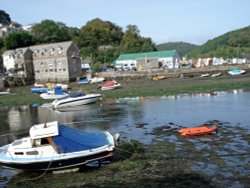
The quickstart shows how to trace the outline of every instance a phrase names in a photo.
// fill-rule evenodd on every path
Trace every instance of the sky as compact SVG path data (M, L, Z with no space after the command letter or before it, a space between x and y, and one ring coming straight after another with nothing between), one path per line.
M136 25L140 31L141 37L150 37L155 44L159 44L169 42L177 42L181 41L199 45L203 44L209 40L234 30L249 26L250 24L250 0L39 0L0 0L0 10L3 10L10 15L11 20L19 23L23 25L27 25L33 23L39 23L45 19L49 19L58 22L62 22L69 27L76 27L80 29L88 22L96 18L100 18L104 21L109 21L123 28L124 32L127 25Z

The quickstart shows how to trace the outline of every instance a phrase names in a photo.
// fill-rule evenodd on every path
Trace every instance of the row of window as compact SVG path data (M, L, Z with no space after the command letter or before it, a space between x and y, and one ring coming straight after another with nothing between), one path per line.
M39 154L38 151L30 151L26 152L26 155L38 155ZM13 154L18 155L24 155L24 152L16 152Z
M65 72L66 71L65 67L64 69L52 69L46 70L48 69L44 70L40 70L42 71L39 70L34 71L37 73L44 72Z

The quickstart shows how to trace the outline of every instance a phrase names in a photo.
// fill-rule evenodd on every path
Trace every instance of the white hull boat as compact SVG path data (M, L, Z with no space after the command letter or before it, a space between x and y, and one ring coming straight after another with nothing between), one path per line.
M115 145L115 138L108 132L88 132L82 131L60 124L56 121L35 125L30 128L29 137L27 137L16 140L10 144L0 147L0 164L4 167L21 170L48 170L52 171L76 168L89 163L111 159Z
M244 74L246 71L247 70L237 69L233 69L227 72L229 73L229 74L233 76Z
M95 77L91 79L90 80L90 84L99 83L103 82L104 80L105 82L105 78L99 77Z
M217 73L213 74L212 73L211 77L217 77L222 75L222 73L220 72Z
M85 105L97 102L98 101L101 99L101 94L85 94L87 95L80 93L76 93L78 94L73 94L69 95L69 97L53 101L52 103L52 107L55 109L66 107L70 107L75 106Z
M208 73L204 73L206 74L201 74L200 77L209 77L211 75Z
M118 88L122 85L121 84L116 82L117 81L112 80L114 81L108 81L103 84L100 86L101 90L104 90L102 91L106 90L110 90Z

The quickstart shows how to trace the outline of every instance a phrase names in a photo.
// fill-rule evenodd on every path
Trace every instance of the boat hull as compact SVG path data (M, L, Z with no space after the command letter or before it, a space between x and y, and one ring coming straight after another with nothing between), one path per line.
M52 104L53 108L60 108L76 106L85 105L89 104L94 103L100 100L101 96L100 94L88 94L90 95L86 95L81 97L71 98L71 97L61 100L54 101Z
M51 171L57 170L61 170L68 169L81 166L87 164L97 161L110 160L112 159L113 153L112 151L105 151L103 152L97 153L92 155L67 158L64 159L63 157L59 160L54 160L52 159L47 161L39 162L40 161L34 162L19 163L17 162L1 162L1 164L5 167L13 169L24 170L38 170L42 171L47 170L53 170Z
M120 84L114 84L116 85L107 86L103 86L102 85L101 90L105 91L106 90L112 90L120 87Z
M210 127L203 125L205 126L201 126L190 128L185 128L181 129L178 131L181 135L182 136L186 136L199 135L211 133L217 130L217 126L213 125L209 126Z
M45 93L50 89L46 88L31 88L31 92L34 93Z
M43 99L49 99L53 100L54 99L58 99L63 98L68 96L68 94L64 93L66 94L56 94L54 95L46 93L42 93L41 95L40 93L40 97Z

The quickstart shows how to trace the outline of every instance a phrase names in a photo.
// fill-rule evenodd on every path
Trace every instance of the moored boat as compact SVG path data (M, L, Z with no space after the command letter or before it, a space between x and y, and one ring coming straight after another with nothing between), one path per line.
M59 99L52 102L52 106L54 109L66 107L78 106L82 105L86 105L92 103L94 103L100 100L101 98L101 94L86 94L86 95L82 93L73 93L75 94L70 94L67 98Z
M78 130L67 126L54 121L46 123L35 125L30 128L29 137L27 137L16 140L10 144L0 147L0 164L4 166L4 167L22 170L60 170L79 167L79 166L93 162L107 159L112 157L115 146L115 139L108 131L100 132L87 132Z
M58 99L66 97L68 97L69 94L65 92L63 92L60 86L57 86L53 89L48 90L46 93L44 93L40 94L40 97L44 99Z
M184 128L179 130L178 132L179 132L181 136L186 136L199 135L211 133L217 130L217 126L215 125L203 125L199 126L190 128Z
M211 75L208 73L203 73L205 74L201 74L200 77L209 77Z
M168 77L164 76L154 76L156 77L152 77L152 80L156 81L166 79Z
M90 82L90 81L87 77L84 77L80 78L78 83L81 84L86 84Z
M31 88L31 92L34 93L45 93L50 89L46 87L41 88L35 87L33 88Z
M240 69L234 68L236 69L233 69L227 72L231 75L234 76L243 74L247 71L246 70Z
M99 83L105 81L105 78L101 77L95 77L90 79L90 84Z
M101 85L100 86L101 90L110 90L118 88L122 85L121 84L116 82L115 80L111 80L113 81L108 81Z
M222 73L220 72L216 73L215 73L210 76L212 77L217 77L222 75Z

